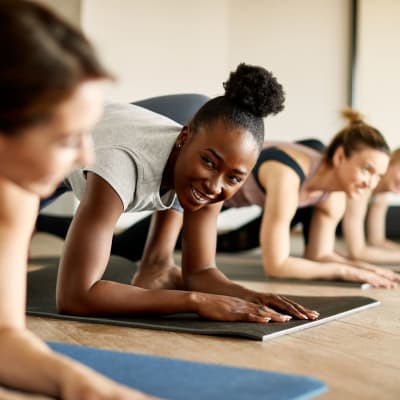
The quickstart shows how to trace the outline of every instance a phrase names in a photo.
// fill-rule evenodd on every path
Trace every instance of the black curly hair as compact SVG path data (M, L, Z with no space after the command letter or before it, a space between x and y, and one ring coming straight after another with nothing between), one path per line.
M232 126L239 126L247 130L252 133L261 151L264 140L264 125L263 118L271 114L276 114L284 109L284 105L285 95L282 86L270 72L260 66L254 66L241 63L234 72L231 72L228 81L224 82L225 95L214 98L205 103L195 115L190 123L194 132L201 126L212 122L219 119Z

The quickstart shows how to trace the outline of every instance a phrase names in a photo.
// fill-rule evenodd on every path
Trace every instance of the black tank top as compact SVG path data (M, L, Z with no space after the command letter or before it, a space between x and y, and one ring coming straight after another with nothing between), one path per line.
M260 167L264 162L269 161L277 161L293 169L300 179L300 186L302 185L305 179L305 175L299 164L290 156L287 153L276 147L270 147L262 150L254 167L252 173L259 187L265 192L265 191L258 178L258 172Z

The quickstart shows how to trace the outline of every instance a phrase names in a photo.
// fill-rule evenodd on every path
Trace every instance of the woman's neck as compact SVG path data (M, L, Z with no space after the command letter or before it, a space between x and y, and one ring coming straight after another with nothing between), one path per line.
M321 164L317 168L313 176L309 180L306 184L306 190L311 191L318 191L331 192L343 190L342 189L339 182L336 176L333 168L324 161L322 160Z
M166 190L173 189L174 187L174 171L176 160L178 153L178 149L174 146L169 156L164 168L162 178L161 185L160 189L164 189Z

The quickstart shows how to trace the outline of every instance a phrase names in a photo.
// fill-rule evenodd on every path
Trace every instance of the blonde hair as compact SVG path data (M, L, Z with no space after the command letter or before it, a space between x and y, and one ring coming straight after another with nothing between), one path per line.
M325 159L328 165L332 165L332 159L338 147L342 146L346 157L350 157L352 153L360 150L365 147L381 151L389 155L390 151L388 144L382 134L375 128L365 123L362 115L358 112L350 108L344 108L341 113L344 118L348 121L347 125L335 135L325 152Z

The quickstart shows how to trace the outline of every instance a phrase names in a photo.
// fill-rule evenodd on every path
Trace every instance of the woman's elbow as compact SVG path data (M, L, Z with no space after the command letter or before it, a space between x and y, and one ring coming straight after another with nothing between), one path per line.
M351 248L349 246L348 251L348 258L351 260L358 260L362 259L364 254L365 254L366 248L367 247L363 247Z
M66 290L62 288L57 288L56 302L57 312L60 314L75 315L79 315L84 316L90 313L89 307L87 305L87 293L83 293L75 290L74 291Z
M264 269L265 273L268 277L275 278L280 278L284 276L283 272L283 268L281 266L271 262L267 263L264 262Z

